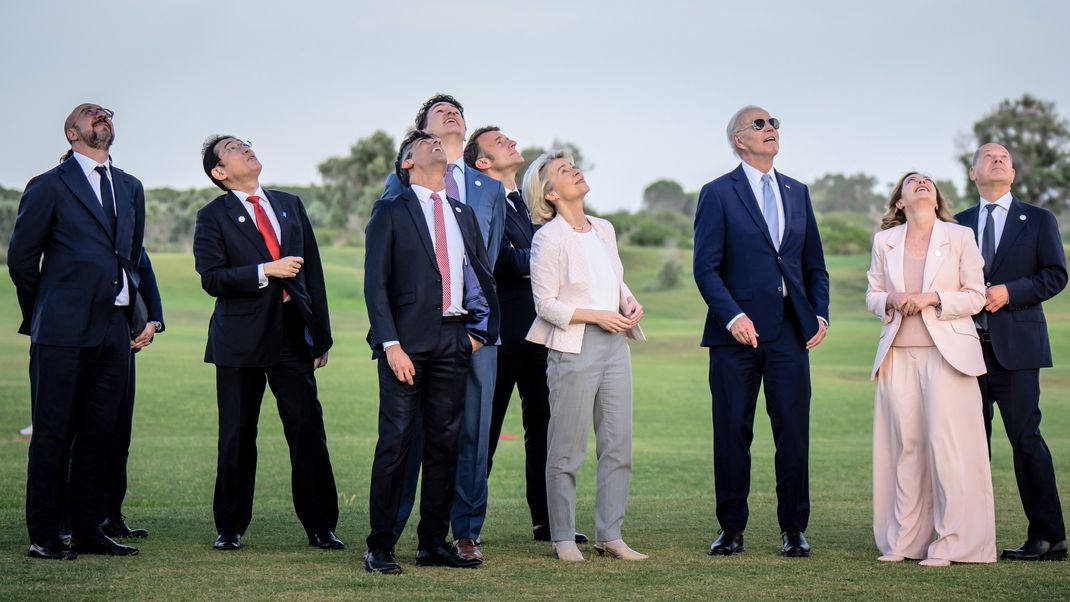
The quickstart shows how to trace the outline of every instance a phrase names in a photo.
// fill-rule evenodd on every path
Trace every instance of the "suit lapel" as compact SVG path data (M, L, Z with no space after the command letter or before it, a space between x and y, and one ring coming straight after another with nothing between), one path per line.
M430 235L429 226L425 218L418 199L410 187L405 189L399 198L405 205L414 224L417 234L425 249L428 259L437 272L438 268L434 247Z
M114 234L110 226L110 221L106 217L101 203L76 159L72 156L61 167L61 178L75 196L91 213L106 233L114 239Z
M795 220L793 213L795 209L799 204L794 202L795 191L784 181L784 177L774 170L779 188L783 207L784 218L783 231L779 248L783 248L788 240L791 232L791 227Z
M749 182L741 164L733 174L734 188L741 202L741 203L759 228L768 244L775 249L777 247L773 243L768 231L768 225L760 211Z
M123 172L112 165L111 167L113 190L113 194L115 198L116 224L115 240L117 248L124 247L131 237L133 226L131 221L132 209L132 198L125 186Z
M892 234L886 244L888 248L886 251L886 267L893 285L894 291L903 292L906 290L904 280L903 265L906 227L904 226Z
M932 286L934 279L950 250L950 243L946 225L938 219L934 224L927 251L924 266L922 291L929 291Z
M507 202L507 215L510 221L519 235L519 238L529 247L533 237L531 222L526 218L526 214L522 213L521 210L515 209Z
M267 263L274 260L271 256L256 225L255 220L251 218L242 203L232 191L227 193L224 204L228 217L246 239L258 252Z
M280 194L268 195L268 200L271 205L279 223L281 235L280 248L280 256L294 255L293 248L294 243L300 239L300 225L295 217L295 208L284 195ZM269 194L265 190L265 195Z
M1025 204L1013 196L1008 212L1001 237L990 269L986 271L986 275L991 274L996 270L1008 253L1007 251L1024 232L1028 222Z

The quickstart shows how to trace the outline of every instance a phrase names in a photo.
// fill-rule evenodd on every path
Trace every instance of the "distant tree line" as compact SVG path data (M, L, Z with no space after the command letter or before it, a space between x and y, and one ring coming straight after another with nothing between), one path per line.
M1070 203L1070 125L1056 113L1054 104L1027 95L1015 100L1005 100L974 124L972 135L958 141L960 159L967 174L975 147L984 142L999 142L1011 150L1017 175L1013 190L1018 196L1062 214ZM378 199L396 156L396 140L381 130L358 140L344 156L329 157L317 166L322 183L305 186L279 186L302 197L321 244L357 244L363 241L363 229L374 201ZM810 192L821 230L824 247L829 254L867 253L891 186L868 174L827 173L810 183ZM622 242L635 245L690 249L698 192L685 190L678 182L660 178L645 187L639 211L618 211L601 215L613 223ZM152 250L191 251L196 210L220 194L214 187L191 189L155 188L146 190L146 245ZM22 191L0 187L0 248L6 248ZM937 187L958 208L976 201L977 192L969 180L961 195L951 180L938 180ZM549 147L569 149L578 165L590 171L594 166L576 144L555 139ZM521 149L525 162L517 176L520 182L527 165L546 149L538 146ZM667 266L658 279L670 281L678 278L679 267Z

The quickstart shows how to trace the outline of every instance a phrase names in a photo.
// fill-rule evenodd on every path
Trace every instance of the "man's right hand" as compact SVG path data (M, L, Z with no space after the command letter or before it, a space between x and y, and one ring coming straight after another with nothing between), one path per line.
M732 324L731 333L736 340L742 344L757 348L758 342L758 335L751 320L746 315L742 315Z
M286 278L293 278L299 273L304 261L302 257L287 256L275 261L264 264L264 274L269 277Z
M386 357L389 366L399 381L404 382L410 385L414 384L415 369L408 355L402 350L400 345L392 345L386 348Z

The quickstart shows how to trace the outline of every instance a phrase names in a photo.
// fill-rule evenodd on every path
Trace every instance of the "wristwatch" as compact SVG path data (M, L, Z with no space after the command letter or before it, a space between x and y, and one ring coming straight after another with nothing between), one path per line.
M158 334L161 330L162 332L163 327L162 323L158 321L149 321L149 323L153 325L155 328L155 330Z

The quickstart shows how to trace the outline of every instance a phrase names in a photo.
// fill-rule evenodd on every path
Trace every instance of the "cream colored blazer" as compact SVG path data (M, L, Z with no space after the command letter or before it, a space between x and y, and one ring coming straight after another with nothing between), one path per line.
M940 299L939 307L926 307L920 315L940 354L954 368L965 375L978 376L987 373L975 325L972 319L985 305L983 263L972 229L938 220L934 225L925 262L922 292L936 292ZM874 237L871 266L868 272L867 308L884 321L870 379L875 379L901 324L902 315L893 310L885 311L886 298L892 292L905 292L903 266L907 225L903 224L877 233Z
M570 324L576 308L589 308L591 303L588 279L588 266L582 241L565 220L559 215L537 230L532 243L530 273L537 316L526 337L530 341L561 352L576 353L581 352L585 323ZM610 222L596 217L588 217L595 232L607 250L619 284L619 309L623 310L632 293L623 280L623 266L619 257L614 229ZM645 336L638 325L625 333L628 338L645 341Z

